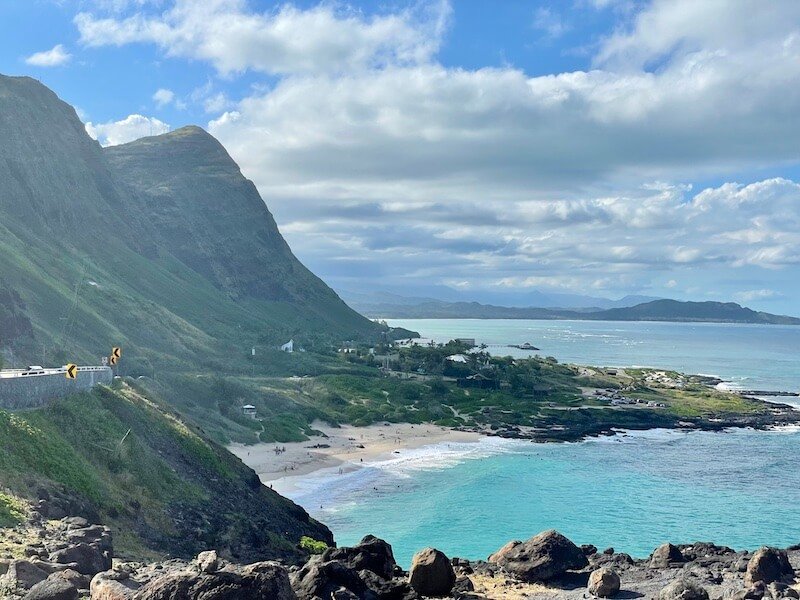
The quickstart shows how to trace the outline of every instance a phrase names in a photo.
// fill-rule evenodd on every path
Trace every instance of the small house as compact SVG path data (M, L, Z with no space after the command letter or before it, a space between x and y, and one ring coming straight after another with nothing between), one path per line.
M250 404L242 406L242 411L243 415L255 420L257 417L257 411L256 407Z

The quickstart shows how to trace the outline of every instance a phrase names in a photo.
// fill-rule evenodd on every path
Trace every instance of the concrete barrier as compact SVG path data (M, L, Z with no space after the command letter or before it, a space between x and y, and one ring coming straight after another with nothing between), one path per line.
M41 407L51 402L79 392L88 390L98 384L110 385L113 379L113 373L111 367L80 367L76 379L72 380L66 378L63 369L47 369L44 374L22 376L21 371L13 371L3 372L0 376L0 408L9 410Z

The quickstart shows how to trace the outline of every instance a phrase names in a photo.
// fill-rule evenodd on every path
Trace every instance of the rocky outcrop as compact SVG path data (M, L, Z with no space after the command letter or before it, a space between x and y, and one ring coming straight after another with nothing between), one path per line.
M420 600L426 597L447 597L456 600L584 600L588 598L646 598L652 600L800 600L800 585L795 574L800 571L800 546L782 550L764 547L754 553L703 542L686 545L661 545L647 558L638 560L609 548L601 553L592 545L578 546L556 531L546 531L525 542L516 541L506 544L485 562L451 558L429 547L416 553L408 573L397 565L391 545L371 535L352 547L329 548L320 555L310 557L301 567L274 562L232 563L216 550L204 550L193 560L173 559L146 565L115 560L112 568L95 574L90 574L114 554L109 530L76 517L58 521L45 523L25 534L14 528L9 539L26 538L27 545L17 546L15 552L28 558L0 559L0 597L18 600L214 600L269 598L279 600Z
M587 558L575 544L554 529L539 534L525 542L517 544L508 544L499 551L492 555L495 563L514 576L525 581L547 581L561 575L570 570L584 568L588 563Z
M394 600L413 597L413 590L396 564L391 547L388 543L373 536L366 536L357 546L329 549L320 556L314 557L303 567L291 575L292 587L300 600L328 600L332 598L356 598L364 600L373 600L377 599Z
M769 584L775 582L785 582L793 578L794 572L789 562L787 554L784 550L780 550L773 548L763 547L754 553L747 565L745 576L745 585L752 586L760 582L764 584Z
M677 547L670 543L665 543L655 549L650 558L650 566L653 568L667 568L684 562L684 557L680 550Z
M277 563L264 562L238 567L229 567L210 574L197 570L186 570L159 577L141 587L133 596L134 600L178 600L208 598L216 600L262 600L266 598L274 600L297 600L291 588L287 570Z
M413 556L409 577L409 582L413 589L422 596L431 597L441 597L449 595L456 581L455 573L449 560L445 554L433 548L425 548Z

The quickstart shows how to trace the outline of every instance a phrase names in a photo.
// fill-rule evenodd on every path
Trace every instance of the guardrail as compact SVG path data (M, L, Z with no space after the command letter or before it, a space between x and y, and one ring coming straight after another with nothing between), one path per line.
M0 370L0 378L29 377L62 374L66 372L66 367L58 367L60 368L28 369L10 369ZM93 372L104 371L110 367L105 366L78 366L78 372Z

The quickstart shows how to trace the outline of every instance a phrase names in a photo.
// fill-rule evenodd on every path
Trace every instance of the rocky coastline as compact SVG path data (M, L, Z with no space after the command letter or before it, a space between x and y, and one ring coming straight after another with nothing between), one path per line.
M488 426L462 426L453 428L458 431L471 432L512 439L530 440L536 442L580 442L592 437L617 435L622 430L643 431L651 429L672 429L676 430L718 432L730 429L747 428L761 431L782 427L800 424L800 410L793 406L781 403L762 400L754 397L748 397L749 401L762 403L767 410L750 414L722 414L703 417L680 417L651 410L646 418L632 423L622 423L614 425L589 418L578 420L565 424L561 421L556 421L552 424L534 428L509 424Z
M265 561L239 565L211 548L191 560L169 559L150 563L128 562L114 557L112 534L108 528L75 516L58 520L31 522L0 532L5 551L16 544L16 557L0 557L0 598L30 600L411 600L429 597L477 600L636 598L663 600L772 600L800 597L800 545L781 550L765 547L751 553L703 542L678 546L666 543L641 560L610 548L600 551L592 545L578 546L554 530L543 532L526 541L511 541L483 561L447 556L433 548L424 548L415 555L408 573L396 564L390 544L370 535L353 547L331 547L299 564Z

